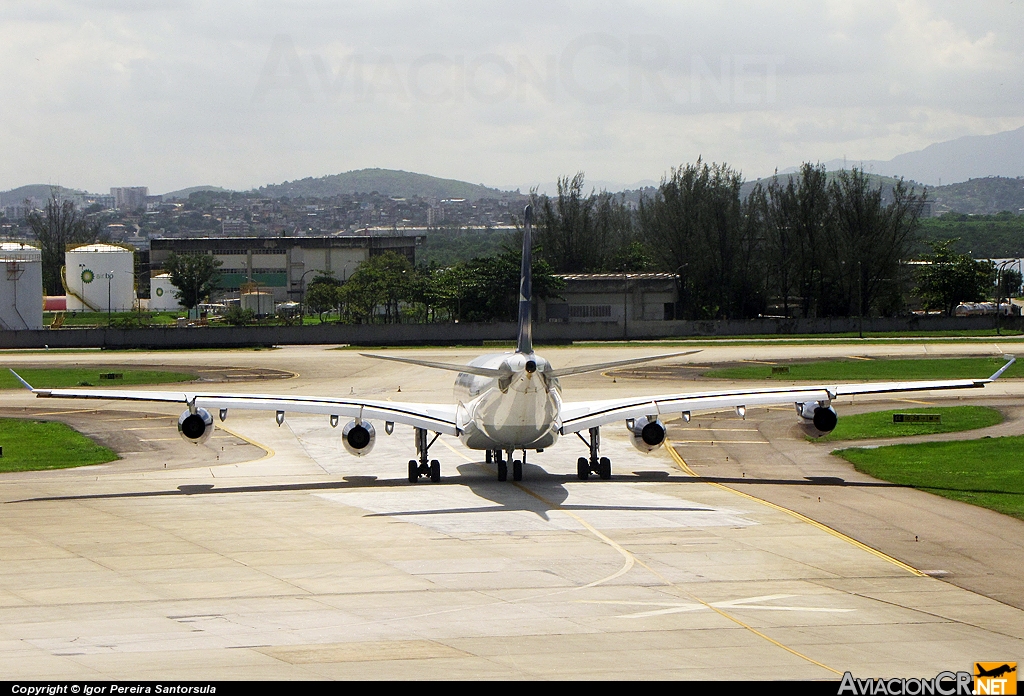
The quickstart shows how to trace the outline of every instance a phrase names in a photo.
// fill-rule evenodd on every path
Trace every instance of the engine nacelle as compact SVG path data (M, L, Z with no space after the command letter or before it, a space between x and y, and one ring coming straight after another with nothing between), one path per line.
M805 403L797 403L796 408L799 415L804 419L812 422L815 428L820 432L825 433L829 433L836 427L838 418L837 414L834 408L830 406L826 407L821 406L816 402L809 402Z
M660 447L664 443L667 433L665 426L658 420L649 420L645 416L634 420L629 430L631 435L630 441L635 448L644 453L649 453Z
M187 441L198 445L207 441L213 433L214 427L213 417L206 409L198 408L194 414L189 410L184 411L179 417L177 426L180 435Z
M375 431L371 423L367 421L356 421L354 420L345 425L342 432L342 444L348 452L356 456L362 456L368 454L373 448L375 441Z

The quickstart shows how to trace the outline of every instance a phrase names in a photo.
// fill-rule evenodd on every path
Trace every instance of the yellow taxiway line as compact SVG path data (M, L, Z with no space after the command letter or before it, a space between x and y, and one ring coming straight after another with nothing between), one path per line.
M715 486L789 515L890 563L916 576L925 578L926 574L917 569L882 552L852 538L836 530L795 511L738 490L714 481L704 481L709 485ZM667 450L679 468L688 475L698 479L704 479L700 475L694 472L676 450L674 441L669 443Z

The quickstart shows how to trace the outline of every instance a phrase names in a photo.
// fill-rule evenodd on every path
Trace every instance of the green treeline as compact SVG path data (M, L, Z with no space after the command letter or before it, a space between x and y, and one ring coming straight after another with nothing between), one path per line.
M756 182L746 196L741 195L742 176L728 165L698 162L672 169L659 186L633 199L604 192L585 192L583 173L558 179L557 196L531 194L536 220L534 231L534 293L539 300L557 296L564 283L556 274L662 272L674 275L679 292L676 319L738 319L765 316L809 317L890 316L906 312L908 299L923 307L952 314L959 303L985 299L995 293L998 274L1002 298L1018 292L1020 279L954 249L957 239L946 236L923 237L920 213L928 195L897 181L883 185L859 169L827 174L821 165L804 164L797 175ZM305 297L306 311L347 322L448 321L509 321L515 318L522 233L486 239L478 235L462 237L467 246L460 255L460 234L445 235L428 264L415 268L404 258L389 253L369 259L345 284L325 275L312 280ZM910 266L912 257L927 263Z
M745 318L768 314L816 317L870 314L889 315L903 310L903 297L914 281L904 264L916 247L920 209L925 197L899 182L885 191L860 170L844 171L829 177L823 167L805 164L797 176L757 183L747 197L741 197L742 176L727 165L698 162L673 169L653 194L642 196L635 207L607 193L583 195L583 175L559 181L558 197L537 196L539 253L558 272L618 272L663 271L677 276L680 290L677 319Z

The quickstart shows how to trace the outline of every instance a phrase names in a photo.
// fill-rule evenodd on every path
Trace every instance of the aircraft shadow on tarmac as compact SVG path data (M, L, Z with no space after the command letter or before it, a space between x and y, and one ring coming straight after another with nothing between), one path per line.
M393 515L436 514L442 512L472 512L510 510L524 510L538 513L556 506L566 509L605 509L642 510L647 508L626 506L616 507L562 505L569 496L565 484L578 481L576 474L552 474L536 465L524 464L524 484L537 489L544 501L511 483L495 481L492 473L476 462L457 466L459 475L444 477L439 484L424 483L410 484L406 478L381 479L371 475L346 476L340 481L217 487L213 484L189 484L166 490L37 497L8 501L4 504L180 496L237 494L275 492L332 491L369 488L377 489L458 485L467 486L479 497L498 503L503 507L492 506L462 510L441 510L395 513L374 513L382 516ZM638 471L631 474L612 475L612 481L632 483L648 482L686 484L714 483L744 486L752 485L869 488L910 488L904 485L879 481L847 481L839 477L809 477L798 479L743 478L712 476L695 477L661 471ZM1016 491L957 488L958 492L1020 494ZM593 481L586 485L598 487L608 482ZM929 490L947 490L939 487L929 487Z

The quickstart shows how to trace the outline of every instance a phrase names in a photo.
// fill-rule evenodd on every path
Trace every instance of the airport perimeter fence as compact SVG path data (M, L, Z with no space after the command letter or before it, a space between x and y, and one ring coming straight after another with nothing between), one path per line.
M430 345L481 345L487 342L514 341L517 328L514 323L461 323L457 324L423 324L355 325L327 324L311 326L178 327L159 327L126 329L106 328L0 331L0 349L87 348L125 349L131 348L176 349L199 348L225 348L282 345L324 345L345 344L365 346ZM810 335L822 335L858 332L918 332L991 330L994 326L992 317L915 317L864 319L862 324L857 318L813 319L760 319L745 321L634 321L626 327L616 322L538 323L533 326L534 342L553 344L587 341L656 340L675 338ZM1007 318L1000 323L1004 329L1018 331L1022 329L1022 318Z

